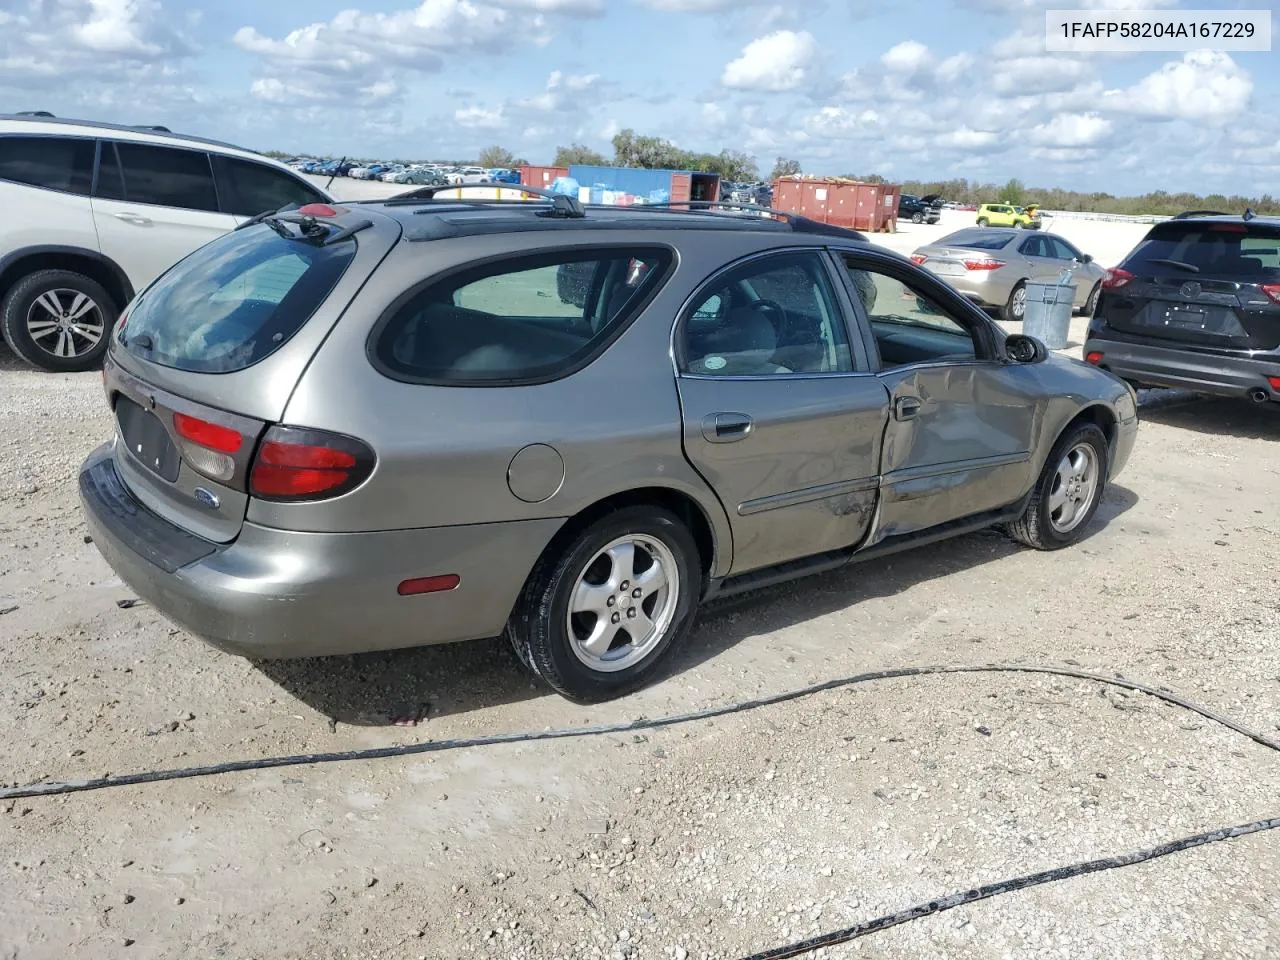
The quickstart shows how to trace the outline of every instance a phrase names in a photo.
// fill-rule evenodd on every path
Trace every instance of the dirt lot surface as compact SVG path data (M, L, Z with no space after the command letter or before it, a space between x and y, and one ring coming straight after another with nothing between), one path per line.
M0 804L0 958L662 958L734 958L987 882L1280 814L1280 756L1199 717L1150 698L1080 681L1024 674L896 679L824 693L784 705L656 731L243 773ZM1280 714L1280 419L1272 409L1164 395L1147 399L1137 448L1126 472L1108 489L1090 539L1067 552L1037 555L988 532L709 608L662 683L606 707L574 707L531 682L498 641L332 660L256 665L209 650L130 597L85 538L74 486L79 460L111 431L97 375L35 374L0 352L0 780L6 784L661 716L890 666L999 662L1070 664L1165 684L1259 729L1275 732ZM1280 954L1280 833L1271 832L970 905L832 949L824 955L888 958L1262 958ZM422 713L417 727L391 726L391 718Z

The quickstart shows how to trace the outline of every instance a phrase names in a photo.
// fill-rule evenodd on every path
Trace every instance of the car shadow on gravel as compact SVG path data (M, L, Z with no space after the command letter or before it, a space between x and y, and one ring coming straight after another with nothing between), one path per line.
M701 628L670 665L667 674L676 674L713 657L745 639L786 628L842 610L869 599L894 596L917 585L1005 558L1027 550L993 528L863 564L858 564L793 583L765 589L707 605L700 618ZM1074 549L1081 547L1140 502L1136 492L1117 484L1109 484L1088 532Z
M1140 407L1139 416L1143 420L1214 436L1229 436L1235 438L1280 441L1280 403L1255 404L1245 400L1207 398L1189 398L1184 401L1151 407L1145 406Z
M357 726L383 726L475 711L546 696L550 691L520 667L505 640L494 639L353 656L256 662L257 669L291 695L334 721ZM1005 557L1022 550L997 531L984 531L899 555L709 605L700 619L701 625L664 672L664 676L690 669L749 637L795 625L873 597L892 596L914 585ZM1109 485L1086 540L1137 504L1138 496L1123 486Z

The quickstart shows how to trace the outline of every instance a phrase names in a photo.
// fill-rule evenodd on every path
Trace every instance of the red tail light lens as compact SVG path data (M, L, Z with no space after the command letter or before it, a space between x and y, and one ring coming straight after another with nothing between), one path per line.
M268 430L257 452L249 476L249 493L260 499L287 502L326 499L344 494L363 483L372 472L375 460L373 452L362 442L353 438L316 430L279 426L274 426Z
M183 439L220 453L231 454L237 453L243 444L243 436L234 429L176 412L173 417L175 429Z
M327 204L317 203L305 204L296 211L300 216L307 216L327 218L332 218L337 216L338 212L335 208Z
M983 259L967 260L963 261L966 270L975 271L990 271L998 269L1004 266L1006 262L994 259L985 258Z
M235 429L181 413L174 413L173 422L180 439L180 444L184 458L193 469L207 477L225 483L230 482L235 474L235 455L244 444L244 437Z
M921 255L917 254L913 254L909 257L913 263L917 265L923 265L926 261L928 257Z
M1220 223L1215 223L1208 226L1210 232L1238 233L1242 234L1247 232L1248 228L1242 224Z
M1090 364L1096 365L1100 363L1105 355L1101 352L1093 351L1087 354L1085 358L1086 362Z
M1268 376L1268 382L1272 389L1280 391L1280 376Z
M1101 288L1109 290L1113 290L1122 288L1134 279L1134 275L1130 272L1122 268L1117 267L1107 271L1106 276L1101 283Z
M1261 289L1264 294L1275 303L1280 304L1280 284L1262 284Z

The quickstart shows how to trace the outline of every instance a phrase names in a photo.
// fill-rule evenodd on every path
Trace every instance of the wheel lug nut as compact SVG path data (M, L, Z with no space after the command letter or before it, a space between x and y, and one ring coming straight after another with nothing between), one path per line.
M632 593L632 597L638 599L642 596L642 590L639 588L635 588Z
M624 591L628 590L630 585L629 581L623 580L620 586L620 590Z
M615 624L619 622L621 618L619 613L616 612L611 615L611 622Z
M614 606L616 602L616 598L613 596L609 596L606 601L608 606Z
M628 609L628 618L635 618L637 614L635 607Z

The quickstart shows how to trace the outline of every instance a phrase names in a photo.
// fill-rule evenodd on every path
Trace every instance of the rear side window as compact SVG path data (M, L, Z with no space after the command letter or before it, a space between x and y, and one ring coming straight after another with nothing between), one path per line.
M353 258L356 248L354 238L324 246L280 236L271 227L259 224L222 236L179 262L141 295L129 312L121 338L129 350L151 362L192 372L223 373L244 369L274 352L300 329L324 301Z
M218 212L218 199L207 154L201 151L181 150L129 142L117 142L116 147L123 176L123 199L130 203L149 204L212 212Z
M1202 273L1247 280L1252 277L1270 281L1280 276L1277 249L1280 245L1280 227L1244 222L1199 222L1188 220L1156 225L1122 265L1130 271L1148 273Z
M548 380L568 374L592 361L625 327L660 286L673 257L666 248L594 249L587 251L565 251L521 258L474 268L427 286L399 305L375 331L371 354L376 366L391 377L418 382L477 385Z
M290 204L301 206L315 202L328 202L321 194L297 178L265 165L226 156L215 156L213 160L217 173L223 212L250 217L268 210L273 211Z
M89 195L93 168L95 144L93 140L53 137L7 136L0 138L0 179L54 190L83 195Z

